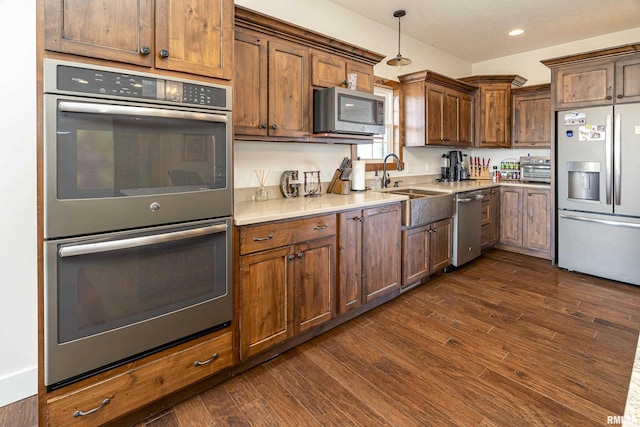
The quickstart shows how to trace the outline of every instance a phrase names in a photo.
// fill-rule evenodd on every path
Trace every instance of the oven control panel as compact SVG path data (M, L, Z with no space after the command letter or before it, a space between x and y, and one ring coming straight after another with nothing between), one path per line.
M65 65L57 64L56 69L56 91L62 91L66 93L91 94L112 98L150 100L161 102L201 106L202 107L228 109L228 87L181 79L170 80L163 77L145 74L135 74L122 70L108 69L103 67L99 69L89 68L79 65Z

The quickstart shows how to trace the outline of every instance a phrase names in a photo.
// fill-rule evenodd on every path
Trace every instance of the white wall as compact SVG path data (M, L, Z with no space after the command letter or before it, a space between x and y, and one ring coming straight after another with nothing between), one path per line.
M551 76L550 69L543 65L540 61L589 51L633 43L640 41L640 27L633 29L551 47L532 51L521 54L508 56L488 61L473 64L473 75L492 74L517 74L528 79L525 85L531 85L549 83Z
M0 169L2 176L0 187L0 273L0 366L0 406L37 393L37 271L36 248L36 125L35 2L0 1L0 14L3 18L0 27L4 61L0 73L3 85L3 101L0 105L0 117L2 153L0 157Z

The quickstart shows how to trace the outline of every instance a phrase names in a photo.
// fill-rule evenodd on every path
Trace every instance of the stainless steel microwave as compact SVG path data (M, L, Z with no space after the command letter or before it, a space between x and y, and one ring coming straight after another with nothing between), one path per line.
M314 91L314 133L329 133L363 135L370 135L383 134L385 130L385 114L384 97L373 94L337 87Z

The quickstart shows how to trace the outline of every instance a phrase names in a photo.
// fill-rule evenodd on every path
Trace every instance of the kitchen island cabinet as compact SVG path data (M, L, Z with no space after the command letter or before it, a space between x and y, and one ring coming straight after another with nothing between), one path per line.
M195 1L175 0L117 0L109 1L87 0L79 1L45 0L45 49L58 52L128 63L136 65L199 75L228 80L232 78L233 4L233 0L199 0Z
M448 218L426 225L402 230L402 288L414 284L426 279L430 275L451 265L452 259L452 219Z
M240 359L245 360L310 328L332 319L336 312L335 297L336 215L322 216L249 226L240 228L240 260L238 285L239 307Z
M338 245L339 249L338 262L338 313L344 313L380 298L388 297L399 290L401 281L400 272L400 233L401 211L399 203L377 207L347 211L338 214Z
M500 240L497 247L503 249L548 259L551 259L550 229L551 207L551 192L549 188L533 187L512 187L500 187Z

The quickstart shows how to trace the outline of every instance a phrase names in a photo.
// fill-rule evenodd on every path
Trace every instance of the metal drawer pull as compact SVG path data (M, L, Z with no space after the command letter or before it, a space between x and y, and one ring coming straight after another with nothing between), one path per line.
M312 228L315 230L320 230L327 229L329 225L325 224L320 226L317 225Z
M85 412L78 410L77 410L73 413L73 417L75 418L92 414L103 408L105 406L110 403L110 398L105 398L100 406Z
M273 232L272 232L266 237L255 237L254 236L253 241L264 241L269 240L273 238Z
M196 361L194 362L194 366L200 366L208 364L219 358L219 354L217 352L213 354L211 358L202 362L200 361Z

